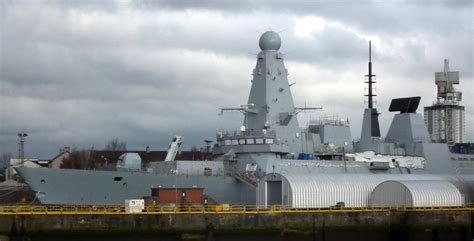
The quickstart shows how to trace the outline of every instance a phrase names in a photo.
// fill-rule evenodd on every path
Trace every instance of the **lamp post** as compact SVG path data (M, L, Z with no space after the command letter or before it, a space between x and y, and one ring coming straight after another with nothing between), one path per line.
M177 197L178 199L178 193L177 195L178 188L177 184L178 180L177 174L178 175L177 163L174 164L176 165L175 168L174 172L175 178L175 186L174 184L175 190L175 211L177 210L178 206Z
M18 133L18 134L20 141L20 152L21 166L25 165L24 164L24 145L25 139L28 135L25 133Z

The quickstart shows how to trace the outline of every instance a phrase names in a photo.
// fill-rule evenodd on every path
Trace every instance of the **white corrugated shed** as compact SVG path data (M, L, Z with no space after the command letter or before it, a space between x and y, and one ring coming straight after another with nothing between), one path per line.
M257 190L257 205L264 206L275 204L275 199L270 200L269 195L272 191L268 187L267 182L281 181L281 204L293 208L324 208L333 206L340 202L344 202L346 207L368 207L371 194L378 185L386 181L394 180L398 181L415 182L413 183L426 181L426 186L421 188L428 188L428 183L436 183L438 180L438 186L445 186L444 190L450 190L449 194L438 193L441 200L436 202L440 203L445 202L455 204L450 195L455 195L456 199L460 196L463 204L465 199L472 195L473 180L473 176L463 176L420 174L341 174L289 173L281 173L279 174L269 174L258 183ZM429 195L418 191L419 195ZM465 190L457 189L463 186ZM413 191L416 187L411 186ZM436 205L441 205L434 202L432 203Z
M390 180L382 183L377 186L372 193L370 199L370 205L377 207L389 206L392 207L434 207L457 206L462 206L464 203L464 197L456 186L450 182L442 180L402 180L396 181Z
M366 207L372 190L382 181L375 175L371 176L355 174L337 175L313 175L291 174L283 174L282 185L283 205L295 208L321 208L334 206L339 202L344 202L346 207Z

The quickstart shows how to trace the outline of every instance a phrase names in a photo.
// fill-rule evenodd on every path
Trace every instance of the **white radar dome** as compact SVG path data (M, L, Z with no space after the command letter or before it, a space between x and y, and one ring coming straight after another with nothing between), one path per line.
M281 40L279 35L275 32L271 31L267 31L261 35L259 42L259 47L263 50L279 50L281 46Z

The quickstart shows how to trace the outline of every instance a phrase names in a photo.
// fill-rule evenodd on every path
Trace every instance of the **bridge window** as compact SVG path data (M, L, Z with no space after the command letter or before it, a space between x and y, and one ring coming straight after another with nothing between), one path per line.
M265 139L265 143L268 144L273 144L274 143L274 139Z
M121 181L122 179L122 177L114 177L114 181Z

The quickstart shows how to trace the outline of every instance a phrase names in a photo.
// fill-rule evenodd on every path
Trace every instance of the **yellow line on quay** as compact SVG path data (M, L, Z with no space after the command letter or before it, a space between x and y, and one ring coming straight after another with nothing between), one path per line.
M138 214L143 215L157 215L186 214L190 215L197 214L205 214L210 215L214 214L223 215L230 214L228 215L275 214L308 213L352 213L375 212L474 212L474 206L470 205L462 207L424 207L420 208L406 207L381 207L359 208L343 208L339 207L331 208L292 208L278 205L266 207L238 205L230 205L194 206L153 206L147 207L141 212L126 212L124 206L75 206L65 205L61 206L39 205L20 205L0 206L0 215L134 215Z

